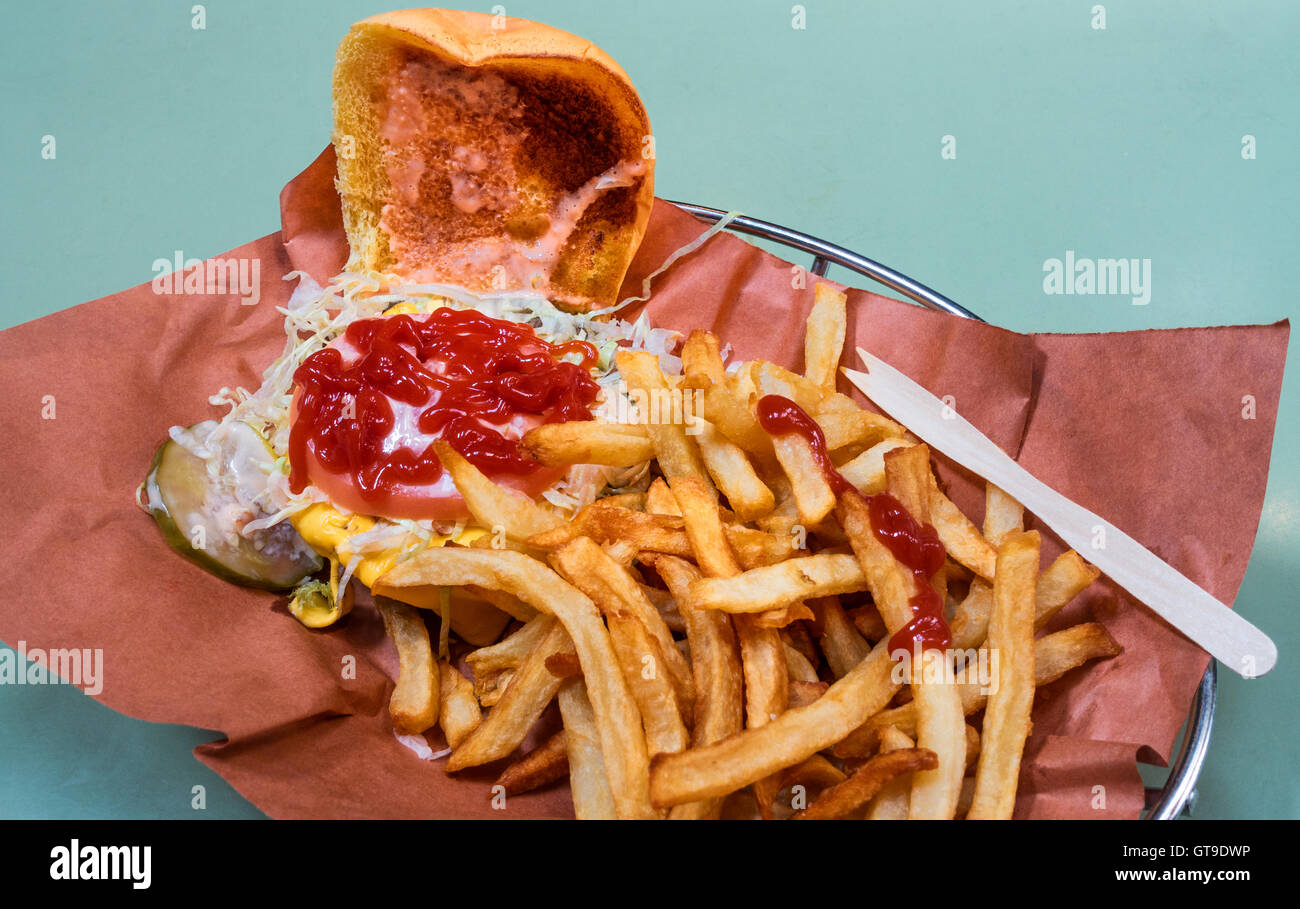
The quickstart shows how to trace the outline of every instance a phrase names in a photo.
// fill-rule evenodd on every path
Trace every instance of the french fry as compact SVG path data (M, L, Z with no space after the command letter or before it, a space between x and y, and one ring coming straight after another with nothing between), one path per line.
M710 495L710 490L699 477L683 476L670 479L670 488L684 523L684 528L697 564L705 575L716 577L730 577L740 573L741 568L727 540L724 526L718 517L716 505Z
M783 644L776 629L762 626L755 615L736 615L732 619L740 645L742 666L745 682L745 702L746 728L758 728L774 720L789 708L788 679ZM754 795L762 818L771 819L773 802L780 787L779 778L768 776L753 782Z
M950 819L954 817L965 765L966 745L964 715L957 685L950 681L916 684L915 674L912 688L917 714L917 748L929 750L938 755L937 766L918 770L914 775L909 808L909 819Z
M617 507L635 511L645 511L646 494L642 492L625 492L602 497L598 500L599 504L611 507Z
M1039 631L1055 615L1100 576L1099 570L1086 562L1073 550L1066 550L1039 577L1036 587L1034 629Z
M528 547L519 540L507 538L501 533L490 533L467 541L464 545L470 548L485 549L509 549L519 552L528 553Z
M389 709L394 728L402 734L411 735L421 733L435 725L438 720L439 702L439 680L424 619L415 607L383 597L375 597L375 604L382 618L387 633L397 649L399 660L399 676L390 699Z
M681 528L680 519L608 505L601 500L585 507L568 523L530 537L526 540L530 547L547 551L556 549L581 536L589 537L599 543L620 540L633 543L638 549L690 556L689 545Z
M622 540L613 540L600 545L601 547L613 560L626 569L630 569L639 554L639 550L633 542Z
M907 820L910 795L911 779L909 775L902 775L889 781L869 803L865 817L870 820ZM880 753L884 754L916 747L913 740L893 726L884 726L880 733Z
M661 471L668 477L692 475L702 477L712 491L712 487L695 442L686 432L685 426L672 420L652 422L643 413L643 419L648 419L644 429L652 441ZM654 354L622 350L616 356L617 366L633 395L642 395L647 402L657 399L663 400L671 391Z
M775 501L773 494L759 477L744 450L728 439L709 422L701 420L698 426L699 431L695 438L707 470L717 488L726 498L740 522L754 520L772 511Z
M919 819L945 819L953 817L960 788L965 750L963 711L957 684L951 679L923 680L921 673L913 673L911 690L916 707L917 747L937 754L937 767L914 773L908 817ZM866 501L853 493L840 497L839 517L868 582L874 601L891 635L899 633L912 619L911 601L916 583L875 535ZM914 499L914 507L923 508L929 501L925 486L907 478L921 468L928 477L928 451L919 445L915 455L910 448L896 451L886 457L887 475L892 463L900 481L895 487L901 496ZM948 657L942 653L926 651L947 665ZM926 513L912 514L918 522L926 521Z
M476 699L483 709L495 706L499 702L515 673L516 668L509 668L498 672L489 677L480 678L476 676L473 682Z
M480 706L475 696L473 684L452 665L446 661L440 661L438 665L441 697L439 724L449 747L454 751L480 723L482 718Z
M669 630L675 633L685 633L685 624L673 595L669 591L649 586L645 584L639 584L643 594L659 612Z
M900 425L887 418L865 410L849 411L821 411L813 416L824 434L828 451L840 452L851 447L858 450L867 449L887 440L894 439L901 443L904 430Z
M997 689L989 696L983 727L983 737L972 804L967 817L973 819L1010 819L1014 808L1019 770L1025 742L1028 736L1034 691L1034 653L1033 630L1036 582L1040 555L1040 538L1036 531L1009 534L998 549L993 591L994 607L989 626L987 646L998 655L999 675Z
M780 776L780 788L784 789L797 785L820 790L841 783L847 779L846 774L821 755L817 754L782 772Z
M515 673L498 703L452 754L448 761L448 773L491 762L507 756L521 744L529 731L558 691L560 681L546 669L546 659L552 655L568 650L571 646L563 625L553 617L545 616L547 630Z
M791 679L789 689L789 707L793 709L811 704L823 695L830 687L829 683L818 681L795 680ZM787 650L787 655L791 651Z
M601 543L616 540L629 542L640 550L692 558L694 554L680 517L650 514L607 505L597 502L581 510L571 522L546 532L529 537L527 542L530 547L547 551L554 550L582 535ZM772 534L737 524L724 524L724 531L733 550L744 568L777 563L789 558L796 552L795 540L791 537Z
M613 819L618 815L608 779L603 755L600 730L583 679L576 678L563 683L557 697L564 727L572 799L576 819Z
M618 815L624 818L652 818L658 816L649 803L648 760L639 712L621 674L609 635L595 604L543 564L527 556L509 551L485 551L445 547L419 552L381 577L385 586L454 586L468 584L509 591L540 611L558 617L568 632L581 662L606 759L606 768Z
M684 750L690 742L682 711L691 707L681 702L667 673L665 652L637 618L614 609L605 613L611 639L625 678L641 713L648 753L652 756L661 753L674 753ZM674 646L670 652L679 657L681 652Z
M886 489L885 456L892 451L908 447L910 443L898 438L890 438L878 443L838 468L841 475L864 495L873 495Z
M689 722L694 695L690 666L675 645L672 635L659 612L647 599L641 588L628 572L588 538L581 537L552 553L552 562L562 575L592 600L605 616L626 678L630 671L637 679L628 679L629 686L643 711L642 721L662 729L672 721L665 716L652 720L644 715L643 697L648 696L661 709L669 702L677 715L677 723ZM624 616L638 623L644 631L644 635L620 621ZM648 657L653 661L653 678L647 679L643 660ZM673 690L671 699L662 689L665 684ZM685 742L684 725L680 741ZM634 662L634 667L627 664L628 658Z
M935 476L931 472L928 477L929 493L929 517L950 557L985 579L992 580L997 551L983 537L975 526L939 488Z
M437 455L463 497L469 510L479 524L488 528L501 528L509 539L520 540L560 525L560 518L544 510L530 499L499 487L445 441L436 440L431 443Z
M835 597L826 597L812 601L811 605L821 627L820 644L832 673L837 678L841 678L870 653L872 647L860 634L849 619Z
M802 524L798 512L797 504L792 494L788 494L776 504L773 510L755 521L762 530L779 535L788 535L799 532L797 528L802 528L806 537L808 528ZM784 484L788 486L788 480Z
M714 384L705 390L705 419L727 438L761 463L775 463L771 436L762 428L748 403L740 397L726 384Z
M829 547L847 545L847 538L833 517L829 516L820 523L812 525L805 524L799 516L797 504L792 495L780 502L774 510L756 521L760 528L773 536L787 537L794 541L796 549L805 550L809 548L809 538L813 538ZM747 569L756 566L746 565Z
M788 674L783 644L776 629L765 628L757 624L754 617L745 615L733 618L741 648L744 672L747 726L753 727L769 722L788 708Z
M846 613L860 634L869 641L874 643L887 635L887 630L883 620L874 605L869 605L851 610Z
M904 733L894 726L884 726L880 732L880 744L879 749L881 753L908 748L915 747L915 743Z
M1055 559L1051 565L1039 575L1036 586L1035 603L1035 631L1041 630L1051 619L1099 576L1098 570L1087 563L1073 550L1067 550ZM982 582L976 582L971 585L968 595L955 613L952 625L954 647L963 649L980 645L984 641L993 604L991 586Z
M782 629L798 621L815 619L815 617L810 607L803 603L794 603L783 607L754 615L754 620L759 627L766 628Z
M792 683L796 681L811 682L818 682L819 678L816 670L807 657L794 647L787 643L783 642L786 659L787 675Z
M929 519L931 510L928 500L928 486L930 478L930 452L928 446L918 445L895 449L884 456L886 480L886 489L918 522L923 523Z
M1109 633L1104 625L1097 623L1082 623L1044 636L1035 641L1033 652L1034 683L1036 687L1050 684L1072 670L1094 659L1110 658L1122 652L1122 648Z
M692 584L693 601L699 608L720 610L731 613L755 613L778 609L793 603L813 598L856 592L867 589L867 578L854 556L834 553L821 553L752 569L730 578L704 578Z
M753 414L752 409L760 394L754 379L753 372L755 364L751 362L733 362L732 367L725 375L726 385L731 394Z
M788 682L783 645L776 629L760 625L755 617L735 616L733 623L739 643L744 680L746 726L751 728L763 725L784 711L788 705ZM740 574L741 569L727 542L723 526L703 484L696 477L675 477L670 480L670 486L682 512L687 534L702 572L713 577L732 577ZM779 780L768 778L755 783L755 795L760 811L765 817L769 815Z
M932 751L920 748L898 750L880 754L868 761L844 782L825 791L808 808L794 815L796 820L811 819L827 819L845 816L870 801L889 781L902 774L935 771L939 763L938 756Z
M813 452L811 443L799 435L788 434L775 437L773 443L777 459L791 483L794 497L800 519L806 525L814 525L819 523L835 509L835 496Z
M809 414L816 414L821 408L821 403L826 394L826 390L802 376L768 361L753 361L750 365L750 374L757 396L776 395L788 398Z
M474 694L483 706L493 706L499 699L514 672L522 663L528 654L549 628L549 623L539 620L544 617L539 615L497 643L471 651L465 658L474 676Z
M773 534L736 524L724 524L724 532L730 546L741 566L745 570L781 563L797 554L799 550L796 539L790 535Z
M434 592L430 599L410 604L422 608L427 608L442 616L445 607L449 620L440 626L437 652L445 657L446 643L453 633L468 645L479 646L496 642L513 619L525 620L535 615L536 611L516 600L518 616L482 598L464 594L460 589L447 590L447 599L444 603L440 594ZM507 598L502 598L502 605L511 606Z
M959 797L957 810L955 815L955 819L962 820L966 819L973 800L975 779L969 776L963 779L961 793Z
M525 623L536 617L537 612L518 598L501 591L492 591L474 587L466 587L464 593L473 598L481 599L512 618Z
M684 342L681 354L683 373L688 379L696 380L694 387L705 388L715 384L725 384L725 370L721 355L719 338L710 331L693 330Z
M829 392L835 391L838 364L843 351L847 319L846 306L847 298L844 293L823 282L817 282L814 291L814 305L807 319L804 350L805 354L804 374L809 381Z
M910 600L913 593L912 576L900 566L886 547L876 537L873 530L866 501L854 495L841 496L839 507L840 522L849 536L854 550L854 560L862 581L862 588L870 589L875 604L891 634L904 626L912 619ZM842 556L834 556L838 561Z
M721 797L793 765L838 742L885 706L899 688L891 679L891 665L885 644L879 645L845 677L835 682L818 700L804 707L789 709L766 725L747 729L711 745L695 747L676 755L659 755L651 766L651 797L654 804L662 807L705 798Z
M820 755L814 755L804 761L785 770L776 777L779 789L772 816L773 818L788 819L826 788L838 784L847 778L846 773Z
M1023 530L1023 506L1013 498L995 485L986 482L986 502L983 529L983 535L990 545L998 547L1005 537L1011 533Z
M546 658L545 665L548 672L556 678L562 680L582 675L581 665L575 652L566 650L552 655Z
M969 771L978 760L981 750L981 737L979 732L974 726L967 724L965 730L967 747L965 765L965 770Z
M978 646L983 643L986 636L988 621L993 606L992 586L981 580L971 582L967 595L955 610L951 624L951 629L954 649L965 649Z
M821 652L814 642L809 627L813 622L806 622L789 625L782 629L781 634L783 641L793 648L805 658L809 664L815 667L821 664Z
M537 789L568 775L568 756L565 730L560 730L545 742L505 769L495 783L502 787L507 795L516 795Z
M664 556L656 559L655 566L678 602L693 657L691 662L696 694L694 714L693 745L709 744L740 730L743 718L742 677L738 647L728 616L696 608L690 599L689 584L700 576L696 568L680 558Z
M645 512L653 514L666 515L681 517L680 511L666 481L661 477L657 477L651 484L646 493L645 504Z
M635 424L617 424L583 420L541 425L527 432L519 442L521 450L543 465L552 467L579 464L591 464L615 467L630 467L652 459L655 453L654 445L643 426Z
M724 614L695 608L690 601L689 584L700 576L696 568L683 560L663 555L653 563L679 604L692 654L691 664L696 695L692 741L694 747L711 744L740 731L743 723L743 677L739 650L730 619ZM674 806L669 819L716 818L721 808L721 799L706 799Z
M850 397L839 392L831 391L822 398L818 410L818 414L841 413L858 413L863 409Z
M1123 650L1100 623L1082 623L1039 638L1034 644L1034 682L1036 687L1051 684L1070 671L1096 659L1111 658ZM882 711L836 745L832 752L838 757L847 759L866 757L874 751L879 743L880 730L891 724L908 735L916 735L915 704L909 703ZM975 682L958 685L964 714L969 716L986 707L987 696Z

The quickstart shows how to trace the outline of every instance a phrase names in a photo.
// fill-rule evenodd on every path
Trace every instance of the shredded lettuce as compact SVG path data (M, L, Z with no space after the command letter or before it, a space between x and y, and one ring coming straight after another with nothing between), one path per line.
M296 494L289 489L288 449L294 372L307 358L339 337L353 321L379 316L400 303L426 314L440 307L479 311L491 317L529 325L541 339L557 344L575 340L591 342L599 354L593 377L603 391L596 419L614 419L621 381L615 365L615 353L622 348L655 352L667 372L680 372L680 361L670 353L680 336L674 331L652 328L644 315L632 322L563 311L537 292L525 291L478 293L446 284L403 284L399 276L344 271L323 287L303 272L292 272L284 277L298 282L286 305L277 309L284 317L285 345L280 355L265 369L261 386L255 390L223 387L209 399L211 404L228 408L221 420L204 423L202 433L174 427L171 435L215 472L222 469L223 428L236 420L248 424L264 437L272 451L253 486L242 482L240 503L249 513L239 532L253 539L313 504L329 500L313 485ZM436 534L458 533L465 525L436 525L428 521L400 521L377 518L375 527L350 539L347 578L359 560L349 556L399 549L402 559L427 546ZM554 508L569 513L588 503L619 479L610 469L578 466L543 495Z

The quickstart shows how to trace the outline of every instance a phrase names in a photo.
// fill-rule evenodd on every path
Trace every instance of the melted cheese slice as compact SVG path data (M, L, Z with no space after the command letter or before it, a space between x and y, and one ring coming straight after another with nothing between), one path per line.
M354 558L359 558L352 575L368 588L372 588L377 580L395 566L402 551L395 548L364 554L353 553L348 542L354 537L372 529L377 523L373 518L358 514L345 514L330 504L316 503L290 517L290 521L301 536L320 556L338 562L345 568L351 565ZM440 602L437 588L405 588L402 593L402 600L418 607L437 611ZM442 546L451 543L465 545L486 535L489 531L471 526L455 535L434 535L429 546Z

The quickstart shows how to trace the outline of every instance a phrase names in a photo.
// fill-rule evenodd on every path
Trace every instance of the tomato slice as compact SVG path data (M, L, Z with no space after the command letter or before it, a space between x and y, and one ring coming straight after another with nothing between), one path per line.
M527 364L504 357L504 367L482 349L548 346L517 324L501 322L504 340L489 338L460 352L443 350L441 357L420 358L412 324L371 325L393 317L387 316L358 323L313 357L321 367L303 368L306 383L332 382L352 411L345 422L335 416L322 427L318 417L306 414L307 391L303 385L296 386L289 416L296 435L304 420L303 442L297 445L291 437L290 454L295 476L303 476L339 507L357 513L384 518L449 521L472 517L449 475L425 456L431 442L449 432L442 419L424 419L442 409L444 400L456 401L447 413L459 414L460 430L481 426L493 448L511 464L498 472L479 462L496 484L534 499L562 477L566 469L535 466L525 456L522 466L510 449L528 430L556 416L548 406L536 413L519 401L509 405L495 395L514 396L518 386L556 381L535 358ZM463 394L464 382L507 383L477 396ZM398 455L409 464L422 465L405 473L375 466L397 460ZM585 376L577 381L589 384L594 399L597 386ZM455 390L460 382L458 393L439 391L448 384Z
M426 519L438 521L464 520L471 517L463 497L459 494L449 474L445 473L434 483L425 485L395 484L383 487L366 498L352 474L330 472L322 466L309 445L307 456L307 473L312 483L325 494L333 505L361 514L394 519ZM497 484L531 498L536 498L565 474L565 468L541 468L527 476L504 475L493 479Z

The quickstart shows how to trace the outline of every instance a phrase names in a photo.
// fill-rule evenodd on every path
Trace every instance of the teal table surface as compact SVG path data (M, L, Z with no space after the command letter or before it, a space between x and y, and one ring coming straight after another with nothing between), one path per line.
M658 195L750 213L834 240L918 278L994 323L1016 330L1080 332L1277 321L1299 312L1292 283L1300 206L1299 5L1293 2L1018 0L911 2L658 0L636 4L571 0L504 0L506 14L543 21L590 38L622 63L643 95L656 135ZM8 95L0 151L6 291L0 296L0 328L14 325L150 280L155 258L211 256L278 229L278 193L329 141L332 52L350 23L385 8L372 2L45 0L10 6L0 38L0 72ZM68 686L0 686L0 817L260 817L260 812L194 759L190 750L220 733L144 723L117 714ZM1194 814L1206 818L1300 817L1295 720L1300 711L1299 635L1293 597L1300 586L1300 381L1293 355L1283 392L1260 531L1236 607L1273 636L1282 655L1275 672L1250 682L1222 671L1218 716ZM1150 259L1149 301L1136 306L1131 295L1049 295L1043 290L1044 263L1071 250L1078 256ZM205 787L204 810L194 809L195 786Z

